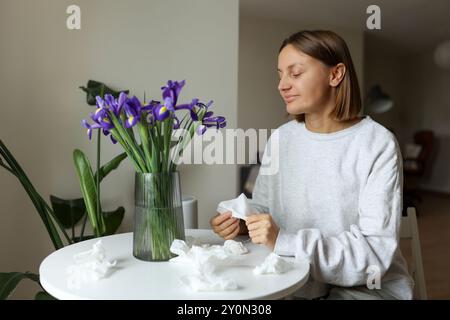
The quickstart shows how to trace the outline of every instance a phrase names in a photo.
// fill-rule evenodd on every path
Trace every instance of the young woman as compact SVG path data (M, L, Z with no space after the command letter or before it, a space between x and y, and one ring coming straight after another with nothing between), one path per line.
M232 218L230 212L211 218L211 224L215 232L227 240L239 235L248 233L253 242L265 245L279 255L294 256L298 259L310 261L311 275L307 284L295 296L302 298L354 299L411 299L413 282L408 274L405 262L399 249L399 231L402 209L402 158L398 144L391 132L367 116L360 116L361 102L358 82L351 57L345 41L332 31L302 31L290 36L282 43L278 57L279 91L286 104L287 112L296 118L277 129L278 139L277 152L272 152L273 144L268 141L262 162L269 163L271 155L279 155L279 170L273 175L258 174L251 202L256 213L243 221Z

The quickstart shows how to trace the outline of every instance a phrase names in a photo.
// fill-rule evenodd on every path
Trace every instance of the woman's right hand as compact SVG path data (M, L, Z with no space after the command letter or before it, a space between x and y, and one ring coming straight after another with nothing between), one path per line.
M233 239L239 234L240 230L240 219L232 217L232 211L227 212L222 214L218 214L211 219L210 222L214 232L226 240Z

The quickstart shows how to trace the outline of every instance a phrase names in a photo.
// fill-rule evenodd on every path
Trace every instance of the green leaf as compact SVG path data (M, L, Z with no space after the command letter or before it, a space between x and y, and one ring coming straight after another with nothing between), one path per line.
M53 213L49 206L42 198L36 190L31 182L17 161L8 149L0 139L0 154L9 165L11 173L17 177L33 203L45 226L55 248L56 249L62 248L64 246L57 229L53 222L52 217ZM56 217L54 217L57 224L69 243L70 243L70 239L64 229L60 224Z
M88 214L94 233L97 237L101 236L104 230L104 225L103 216L99 215L97 211L97 191L95 182L91 166L87 158L82 151L77 149L73 151L73 156L78 178L81 189Z
M38 283L39 285L39 276L36 274L28 272L23 273L21 272L12 272L8 273L0 273L0 300L4 300L8 298L13 292L21 280L25 279L29 279Z
M100 182L112 171L118 168L122 161L127 158L127 154L125 152L121 154L120 154L104 165L100 168L99 173L100 171L100 177L99 175ZM97 173L94 177L95 181Z
M46 292L45 291L42 291L38 292L35 296L35 300L58 300Z
M86 208L83 198L67 200L59 198L50 194L50 199L54 214L57 216L61 223L64 228L71 228L75 226L83 216L85 214Z
M114 211L107 212L103 212L105 223L106 231L102 236L115 234L120 225L121 224L124 217L125 210L123 207L119 207Z

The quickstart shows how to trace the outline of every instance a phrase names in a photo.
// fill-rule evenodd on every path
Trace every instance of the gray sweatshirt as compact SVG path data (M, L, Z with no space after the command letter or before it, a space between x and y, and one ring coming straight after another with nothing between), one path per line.
M360 122L343 130L327 134L309 131L303 122L291 121L275 130L266 145L261 168L257 177L251 201L256 212L269 212L280 229L274 251L280 255L294 256L298 259L310 262L311 274L307 284L295 294L299 297L314 298L326 295L332 292L335 297L402 299L412 299L413 282L407 271L407 267L399 249L399 232L402 210L403 172L401 151L392 133L366 115Z

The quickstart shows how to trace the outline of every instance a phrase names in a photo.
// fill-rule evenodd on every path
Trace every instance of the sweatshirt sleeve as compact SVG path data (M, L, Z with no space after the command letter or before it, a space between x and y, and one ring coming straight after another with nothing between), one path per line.
M372 162L372 166L365 185L361 191L359 201L359 218L357 223L350 226L349 230L335 236L326 237L322 235L319 229L301 229L295 234L289 234L280 229L274 250L278 255L295 255L296 259L306 260L311 263L311 276L319 281L340 286L350 286L365 285L367 280L367 268L375 266L379 269L382 277L390 266L398 245L400 221L402 212L402 206L403 170L401 153L396 140L392 136L374 157Z
M269 190L268 189L268 177L259 173L256 180L252 195L252 199L249 199L249 202L253 209L257 213L269 213L268 194Z
M273 195L272 189L275 180L279 173L279 149L280 133L278 128L271 135L266 144L261 162L261 164L258 175L256 179L252 195L252 199L249 199L250 204L256 213L270 213L270 200Z

